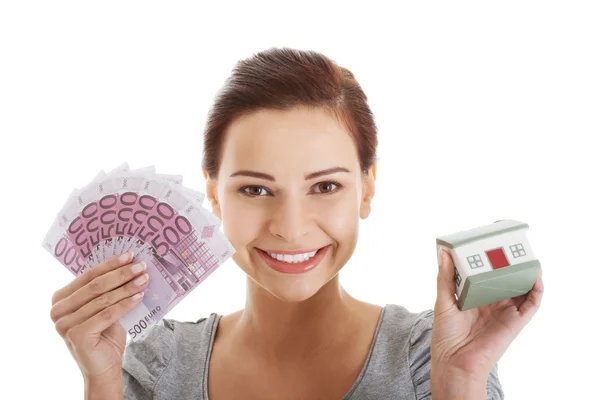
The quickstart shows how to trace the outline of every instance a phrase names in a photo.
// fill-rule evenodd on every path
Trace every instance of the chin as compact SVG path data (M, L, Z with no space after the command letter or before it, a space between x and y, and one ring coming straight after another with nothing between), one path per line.
M300 278L296 283L279 281L271 282L257 282L263 289L267 291L279 300L289 302L302 302L311 298L324 286L326 282L316 283L318 282L304 282Z

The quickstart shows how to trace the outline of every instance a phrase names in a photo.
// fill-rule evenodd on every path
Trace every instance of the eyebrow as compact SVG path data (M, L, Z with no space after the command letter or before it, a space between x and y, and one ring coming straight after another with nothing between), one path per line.
M253 177L267 180L275 182L275 178L271 175L264 173L255 171L247 170L241 170L237 171L230 175L230 177L243 176ZM339 172L343 172L350 173L349 169L342 167L333 167L324 170L313 172L305 176L305 180L308 180L327 175Z

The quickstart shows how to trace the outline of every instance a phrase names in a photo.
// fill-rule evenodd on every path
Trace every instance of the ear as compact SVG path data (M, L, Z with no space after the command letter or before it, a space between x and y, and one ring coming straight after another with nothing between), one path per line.
M221 210L217 194L217 182L215 179L211 179L208 174L207 171L203 170L203 174L206 181L206 196L210 203L212 208L212 213L220 219L222 219L221 214Z
M367 175L363 175L363 186L362 195L360 207L360 218L365 219L370 215L371 209L371 202L374 196L375 192L376 166L375 164L369 168Z

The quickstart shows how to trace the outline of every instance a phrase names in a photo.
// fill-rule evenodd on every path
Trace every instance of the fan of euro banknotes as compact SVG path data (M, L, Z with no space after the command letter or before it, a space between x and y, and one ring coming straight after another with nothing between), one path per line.
M41 245L75 276L114 256L130 251L134 252L134 261L145 261L150 279L142 302L119 321L133 340L139 340L179 302L236 252L220 229L221 221L203 206L204 194L182 186L182 176L157 174L153 166L133 170L125 163L106 174L103 170L85 187L73 191L58 214Z

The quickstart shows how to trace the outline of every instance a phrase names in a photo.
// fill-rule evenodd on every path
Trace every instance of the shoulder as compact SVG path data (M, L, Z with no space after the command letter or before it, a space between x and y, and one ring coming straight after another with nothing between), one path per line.
M393 304L386 304L382 310L371 350L359 381L355 388L351 398L369 398L376 390L380 398L399 398L399 393L406 394L405 398L415 398L414 395L419 393L414 386L415 367L419 361L415 361L414 348L417 344L426 343L427 349L429 344L426 340L416 341L415 337L422 336L421 332L427 329L428 321L432 319L432 311L412 312L402 306ZM427 397L416 397L420 399Z
M393 304L389 304L384 307L377 338L379 346L378 350L385 355L400 358L397 362L406 363L407 360L412 373L416 363L421 362L420 358L429 357L429 353L433 323L433 310L426 310L418 312L412 312L402 306Z
M394 304L386 304L383 308L378 325L376 333L374 350L385 355L397 356L401 354L407 353L410 347L415 344L415 339L422 335L423 332L431 329L433 321L433 311L429 310L418 312L412 312L404 307Z
M402 352L415 393L418 399L430 399L430 371L431 367L430 350L434 316L434 311L430 309L419 312L409 312L406 308L396 305L388 305L385 310L388 315L387 319L388 335L396 333L398 340L403 342L399 345L407 351ZM498 376L498 367L496 363L489 375L487 385L487 399L504 399L504 394Z
M153 398L159 383L168 370L179 369L181 364L188 362L185 355L191 353L191 349L195 350L196 358L199 351L209 348L212 335L213 323L217 318L218 314L213 314L194 322L163 319L153 326L145 336L135 341L131 340L127 343L123 357L122 373L125 398Z
M381 332L380 336L392 335L397 340L402 340L411 346L426 333L432 329L433 323L433 310L426 310L418 312L412 312L402 306L394 304L387 304L384 308L380 328Z
M433 310L429 309L424 311L412 312L402 306L395 304L387 304L384 308L384 321L388 322L388 325L399 327L412 326L417 323L422 324L433 323Z

